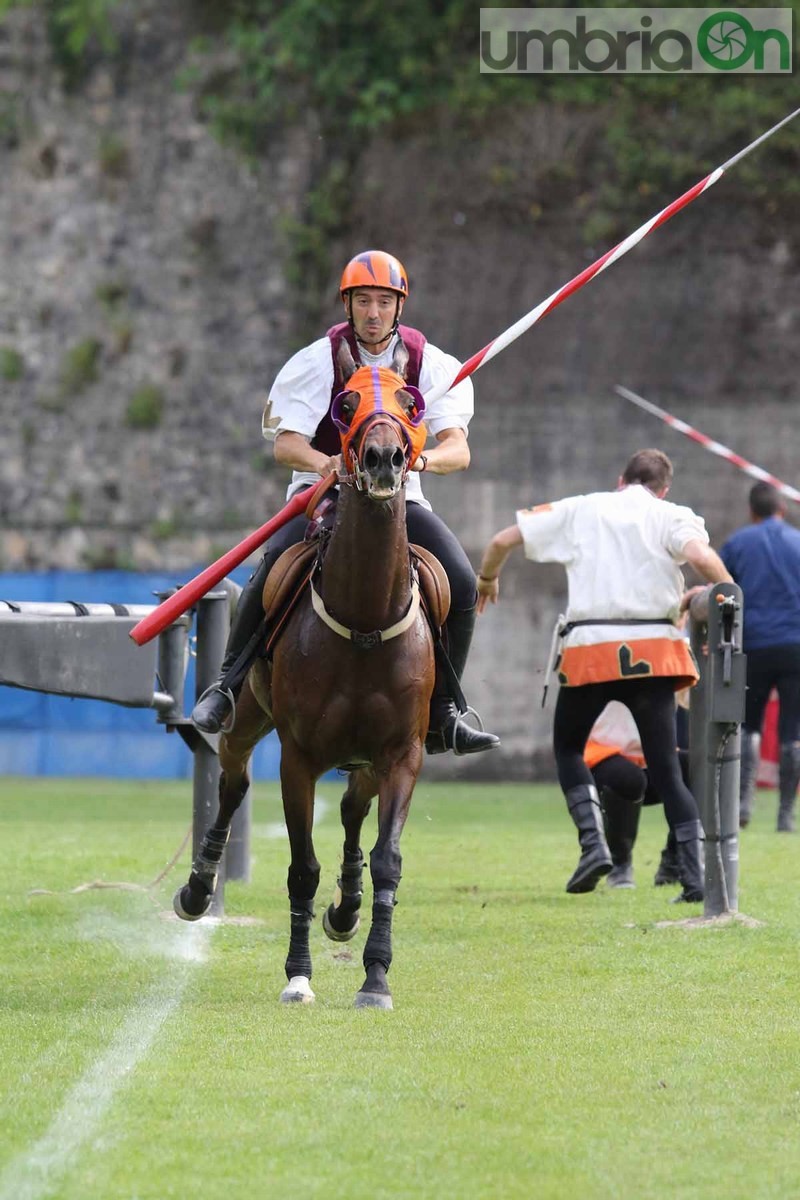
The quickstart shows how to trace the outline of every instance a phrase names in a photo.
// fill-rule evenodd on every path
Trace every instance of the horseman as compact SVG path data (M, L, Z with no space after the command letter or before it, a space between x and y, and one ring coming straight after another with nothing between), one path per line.
M381 250L358 253L345 267L339 287L347 319L295 354L279 372L269 395L262 426L264 437L272 441L275 461L294 470L287 498L341 468L340 439L330 413L333 399L344 386L337 364L337 349L344 339L357 365L391 367L398 342L402 338L409 355L405 381L424 392L455 377L461 364L427 341L422 333L399 322L409 292L406 271L397 258ZM422 494L421 473L445 475L466 469L471 461L466 432L473 412L473 387L468 378L431 405L424 419L437 444L417 459L406 483L406 517L409 540L436 555L445 570L451 587L451 609L444 628L447 653L458 680L463 676L475 625L477 594L475 574L462 546ZM213 733L230 724L234 705L245 676L262 643L262 590L269 570L286 549L302 540L309 523L302 515L287 523L268 541L264 556L240 596L219 678L198 701L191 716L198 729ZM431 755L451 750L460 755L487 750L500 744L496 735L474 729L461 719L448 679L437 670L426 748Z

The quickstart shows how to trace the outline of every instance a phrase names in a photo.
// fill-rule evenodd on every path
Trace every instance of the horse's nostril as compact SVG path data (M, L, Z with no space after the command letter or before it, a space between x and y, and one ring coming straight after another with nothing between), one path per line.
M396 470L402 469L405 461L405 456L402 450L398 446L395 450L392 456L392 465Z
M377 450L371 446L367 448L364 458L364 465L367 470L374 471L378 469L381 461L381 457Z

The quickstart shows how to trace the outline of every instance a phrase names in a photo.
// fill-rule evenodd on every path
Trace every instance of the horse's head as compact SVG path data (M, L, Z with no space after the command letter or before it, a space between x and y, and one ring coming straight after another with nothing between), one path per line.
M391 367L355 367L349 352L339 355L339 361L347 386L334 400L331 415L341 435L343 461L350 481L372 499L384 502L393 498L404 485L408 471L424 448L427 434L423 421L425 406L424 399L418 389L405 383L403 376L408 356L405 346L400 340Z

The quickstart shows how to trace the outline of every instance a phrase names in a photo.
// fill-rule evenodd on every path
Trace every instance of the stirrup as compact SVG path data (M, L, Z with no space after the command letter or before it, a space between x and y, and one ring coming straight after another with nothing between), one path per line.
M498 736L486 731L479 713L469 705L463 713L458 714L452 728L453 752L458 757L490 750L500 746L500 740ZM462 749L458 749L459 730L463 731L463 739L473 742L471 746L467 745ZM476 725L471 725L463 719L468 713L476 720ZM474 745L476 741L482 741L482 745Z
M476 709L470 705L468 705L464 712L458 714L457 720L466 717L469 713L474 717L477 723L477 732L485 732L484 724L480 715Z
M215 692L220 694L227 699L230 707L230 715L225 721L220 723L219 732L223 734L229 734L233 730L235 722L235 716L236 698L230 688L224 687L217 683L212 683L201 695L197 700L194 707L198 707L205 699Z
M458 723L464 719L467 715L472 715L476 721L477 727L468 725L465 721L466 727L480 733L486 733L480 714L469 704L463 712L458 712L453 727L453 744L452 751L455 756L460 757L465 756L463 752L459 752L456 747Z

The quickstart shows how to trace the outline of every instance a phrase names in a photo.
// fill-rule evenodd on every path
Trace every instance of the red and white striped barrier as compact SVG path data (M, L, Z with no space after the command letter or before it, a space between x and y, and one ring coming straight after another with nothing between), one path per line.
M494 357L571 295L620 258L641 241L654 229L663 224L719 180L725 172L800 113L799 107L725 162L646 222L642 226L559 289L465 362L451 383L438 385L425 394L426 403L431 404Z
M729 448L714 440L688 424L623 386L617 385L614 390L622 397L655 416L671 427L703 446L707 450L731 463L755 479L772 484L780 493L800 504L800 491L780 480L762 468L750 462Z

